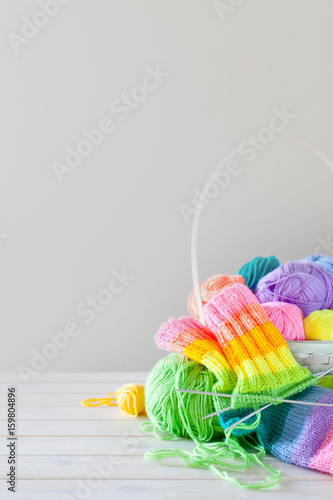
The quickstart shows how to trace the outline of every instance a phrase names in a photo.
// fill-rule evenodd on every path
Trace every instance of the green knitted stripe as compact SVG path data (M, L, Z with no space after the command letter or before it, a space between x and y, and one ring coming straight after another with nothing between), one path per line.
M280 399L284 399L304 390L308 387L315 384L317 379L308 372L308 370L301 368L296 377L294 369L285 368L275 374L271 373L262 375L256 374L250 377L244 378L244 372L238 371L238 366L236 370L239 380L238 384L233 392L233 396L232 405L235 409L254 405L255 403L262 404L269 402L274 398ZM286 382L283 385L282 381ZM257 390L254 392L254 387Z

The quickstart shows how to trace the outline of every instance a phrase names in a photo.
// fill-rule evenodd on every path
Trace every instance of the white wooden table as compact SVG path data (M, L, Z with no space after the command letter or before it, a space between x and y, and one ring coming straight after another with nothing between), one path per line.
M186 498L191 499L224 498L237 500L258 499L333 499L333 477L285 464L269 456L266 461L282 471L280 485L267 490L257 491L244 490L219 479L207 470L186 468L182 462L175 459L148 461L142 457L145 451L163 448L179 447L190 450L194 447L190 441L159 441L149 433L142 431L139 424L147 418L134 419L122 416L118 408L110 407L85 407L81 405L81 400L92 397L103 397L128 382L144 382L146 373L73 373L41 374L31 383L21 383L17 375L0 374L0 423L1 427L0 454L0 500L10 498L22 500L106 500L133 499L137 500ZM7 456L7 389L9 385L17 385L17 457L18 461L16 493L7 492L6 475L8 471ZM251 478L264 478L263 474L253 468ZM246 475L239 475L245 481Z

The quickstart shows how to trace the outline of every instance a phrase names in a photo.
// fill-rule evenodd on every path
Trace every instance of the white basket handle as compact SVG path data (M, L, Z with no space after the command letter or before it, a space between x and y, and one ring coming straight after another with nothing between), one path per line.
M199 222L202 209L202 205L198 204L193 221L191 241L191 261L193 285L201 323L206 326L203 313L203 306L200 291L197 257L197 246ZM327 156L314 146L300 139L288 136L283 136L277 135L278 138L297 143L312 153L321 160L333 171L333 163ZM223 160L222 164L229 160L230 155ZM203 191L204 192L210 181L210 178L205 185Z

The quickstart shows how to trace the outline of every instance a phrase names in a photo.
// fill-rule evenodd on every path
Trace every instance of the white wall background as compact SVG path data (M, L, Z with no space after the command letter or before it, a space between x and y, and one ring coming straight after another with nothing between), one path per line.
M148 370L165 354L154 346L153 337L163 320L186 313L187 296L192 287L190 264L190 224L186 224L179 210L181 204L192 205L193 188L202 189L210 173L236 146L268 125L274 109L286 107L295 117L283 133L309 141L333 158L332 129L333 102L332 33L333 3L329 0L246 0L219 17L211 0L71 0L26 43L20 42L16 53L7 33L21 34L24 16L31 21L41 8L36 0L3 0L0 4L1 107L0 190L0 320L2 340L0 371L17 370L20 364L33 369L35 351L42 354L50 340L47 334L61 332L68 322L75 321L81 332L41 368L49 371L68 370ZM250 162L239 156L241 171L204 210L200 228L199 267L202 280L215 273L231 274L252 257L274 253L282 261L297 259L312 253L322 237L332 253L332 172L309 152L292 143L275 138ZM74 147L82 138L82 129L93 129L105 116L114 120L115 130L60 183L51 167L54 161L64 161L66 145ZM147 66L158 66L170 75L124 120L110 109L111 102L143 81ZM78 305L104 288L112 277L112 271L124 268L136 278L88 323L76 313Z

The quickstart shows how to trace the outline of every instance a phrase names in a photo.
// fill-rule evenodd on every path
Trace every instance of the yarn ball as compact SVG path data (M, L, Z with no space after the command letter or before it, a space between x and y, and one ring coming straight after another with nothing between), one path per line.
M314 262L322 268L329 272L333 275L333 258L325 255L319 254L313 254L308 257L306 257L306 260L309 260Z
M146 409L149 419L158 430L174 437L183 437L190 438L196 441L205 442L224 437L224 433L217 416L202 420L202 417L215 411L213 396L183 393L172 390L176 388L205 391L211 392L216 379L213 373L200 364L194 361L188 361L186 357L179 354L172 354L157 363L147 378L145 391L146 397Z
M326 340L333 341L333 310L321 310L319 311L315 311L305 318L304 322L305 338L307 340Z
M119 389L116 392L117 403L122 413L128 416L137 417L141 414L145 414L145 397L144 393L145 387L141 384L137 384L131 383L123 386Z
M319 379L317 385L319 385L319 386L333 390L333 375L327 375L320 378Z
M257 288L257 285L260 279L280 266L280 263L276 257L272 255L273 256L267 257L256 257L247 263L242 266L238 272L239 275L243 276L245 283L251 290L255 292Z
M301 309L295 305L282 302L270 302L270 303L261 304L269 319L282 335L285 340L290 341L305 341L305 336L303 322L304 316Z
M245 284L243 277L239 275L233 276L228 276L220 274L212 277L204 282L200 284L200 294L202 301L203 306L208 302L216 295L224 289L224 288L229 287L236 283ZM199 311L194 290L192 290L189 296L188 301L188 308L189 312L193 314L199 320Z
M256 295L260 303L275 302L284 302L297 305L302 311L304 316L308 316L311 312L318 310L331 308L333 305L333 276L316 264L310 261L303 260L298 262L289 262L282 265L261 279L258 284L257 288Z

